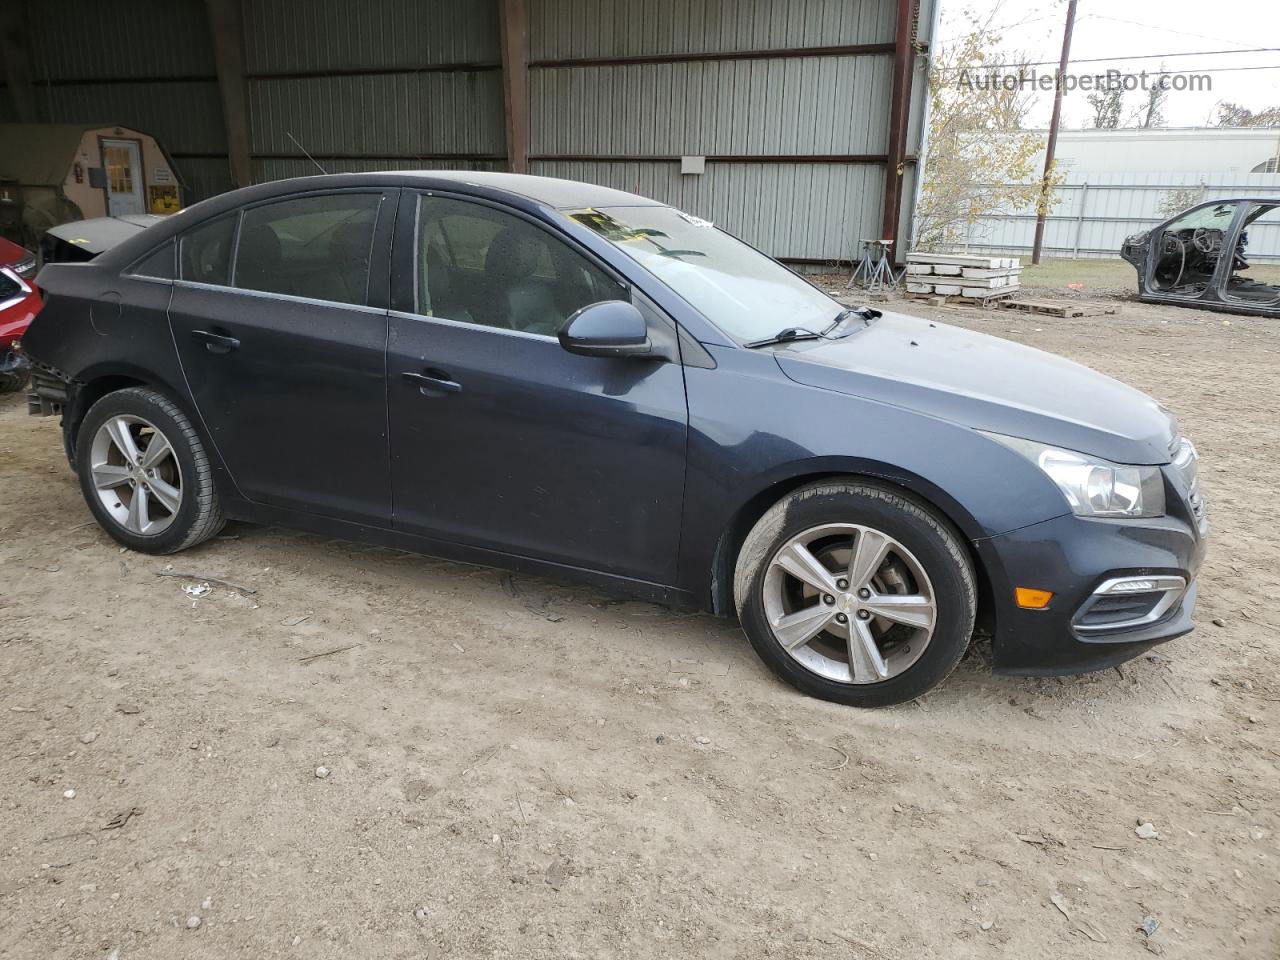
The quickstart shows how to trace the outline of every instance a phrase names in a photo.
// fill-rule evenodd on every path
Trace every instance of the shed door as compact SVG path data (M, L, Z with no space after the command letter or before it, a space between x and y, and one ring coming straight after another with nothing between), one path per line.
M103 164L106 174L108 200L107 211L109 216L116 216L145 213L143 191L140 144L136 141L104 139L102 143Z

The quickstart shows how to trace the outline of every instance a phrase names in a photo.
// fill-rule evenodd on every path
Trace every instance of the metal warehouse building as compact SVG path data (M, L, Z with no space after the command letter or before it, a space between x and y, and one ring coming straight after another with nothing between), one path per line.
M518 171L586 180L656 197L718 223L777 257L822 263L856 256L860 239L907 236L926 104L925 62L935 9L933 0L558 0L285 0L8 0L0 6L0 43L6 89L0 92L0 123L118 124L155 135L177 166L189 202L247 183L314 173L389 168L463 168Z

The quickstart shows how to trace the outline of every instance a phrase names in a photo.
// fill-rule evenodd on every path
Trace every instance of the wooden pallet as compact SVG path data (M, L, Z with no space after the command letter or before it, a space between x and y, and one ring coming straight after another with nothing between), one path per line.
M1067 318L1112 314L1116 312L1114 308L1103 307L1095 304L1081 304L1065 301L1009 299L1000 303L1000 308L1016 310L1027 313Z
M913 293L907 292L902 295L907 299L927 302L934 306L950 305L985 306L997 301L1001 301L1016 294L1017 290L1015 289L991 290L988 295L980 297L972 297L960 295L944 295L933 293Z

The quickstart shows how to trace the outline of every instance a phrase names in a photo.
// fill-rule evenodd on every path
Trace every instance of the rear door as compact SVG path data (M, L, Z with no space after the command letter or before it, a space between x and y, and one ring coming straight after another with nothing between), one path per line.
M663 584L674 583L683 496L687 415L683 370L679 363L573 355L562 349L555 334L566 318L580 307L603 300L633 298L630 290L598 263L543 226L491 203L405 190L398 219L393 283L394 297L388 352L388 397L396 528L442 539Z
M385 354L387 331L387 260L397 191L356 189L279 198L209 221L184 235L179 242L179 273L170 310L174 338L193 397L212 438L242 494L252 501L332 517L382 525L390 521L390 486L386 429Z

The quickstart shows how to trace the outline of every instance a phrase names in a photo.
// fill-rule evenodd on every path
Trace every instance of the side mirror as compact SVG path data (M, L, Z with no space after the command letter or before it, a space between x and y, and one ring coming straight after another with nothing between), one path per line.
M583 307L569 317L558 333L559 342L565 350L579 355L604 357L637 357L650 355L653 349L644 317L633 304L622 301L603 301Z

